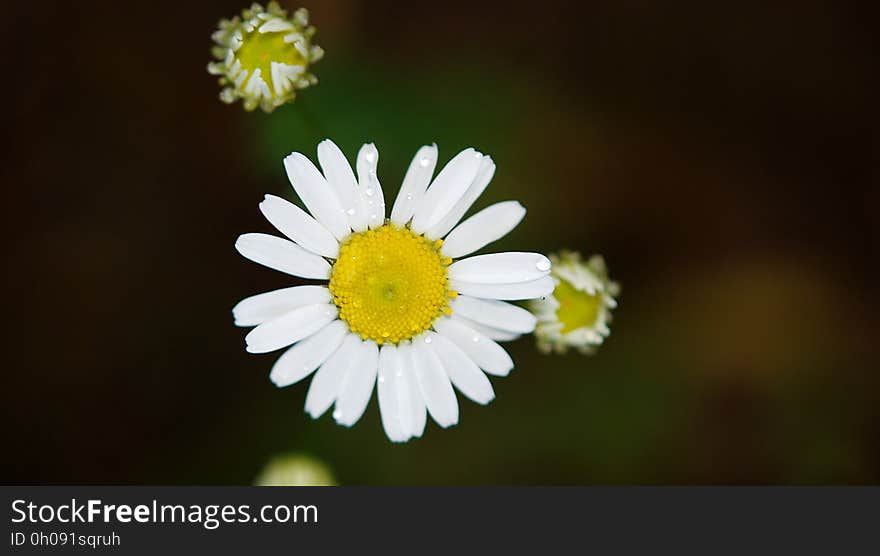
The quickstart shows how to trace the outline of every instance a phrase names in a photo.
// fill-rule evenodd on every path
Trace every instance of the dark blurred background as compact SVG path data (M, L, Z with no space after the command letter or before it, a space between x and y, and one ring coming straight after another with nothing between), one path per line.
M841 4L660 3L647 1L590 3L316 1L307 4L327 55L314 69L321 83L270 116L219 103L217 82L205 70L215 23L246 6L242 2L11 3L4 13L3 160L6 328L2 358L3 483L250 483L270 456L291 450L322 458L343 484L876 483L880 478L880 389L877 303L878 191L872 117L877 99L869 86L876 56L866 17ZM249 263L232 249L238 233L271 230L256 207L265 192L292 196L280 160L294 149L313 157L319 138L333 137L351 158L361 143L374 140L380 151L379 175L391 203L411 156L420 145L437 141L443 161L470 144L494 156L499 172L476 208L515 197L530 209L523 224L496 247L549 252L563 247L604 254L623 291L610 338L594 357L539 355L528 337L508 346L518 366L507 379L492 379L498 398L486 409L461 398L461 424L444 432L431 423L423 439L393 446L382 433L375 397L362 421L350 431L302 412L307 383L279 391L267 379L275 355L249 356L229 311L239 298L292 283L284 275Z

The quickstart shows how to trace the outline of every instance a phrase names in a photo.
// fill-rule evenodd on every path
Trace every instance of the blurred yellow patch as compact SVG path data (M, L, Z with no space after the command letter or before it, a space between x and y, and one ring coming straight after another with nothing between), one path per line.
M337 482L328 467L316 458L302 454L289 454L272 458L255 480L255 485L260 486L336 486Z

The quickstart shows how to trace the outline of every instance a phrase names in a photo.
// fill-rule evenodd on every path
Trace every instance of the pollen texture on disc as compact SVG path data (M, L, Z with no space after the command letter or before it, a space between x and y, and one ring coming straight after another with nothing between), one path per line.
M352 332L381 344L387 342L396 343L410 338L428 329L439 316L450 313L449 300L455 294L449 290L447 268L451 261L440 252L441 241L433 241L414 233L407 228L388 223L378 228L353 234L341 245L338 258L331 271L329 287L341 319L347 323Z

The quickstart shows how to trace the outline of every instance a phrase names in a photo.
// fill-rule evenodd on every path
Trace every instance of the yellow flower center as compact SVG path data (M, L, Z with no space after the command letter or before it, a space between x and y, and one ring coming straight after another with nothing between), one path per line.
M329 287L341 319L347 323L351 331L380 344L387 342L397 343L410 338L428 329L439 316L451 313L448 300L458 294L449 289L447 269L452 260L439 252L443 240L432 241L405 228L388 223L378 228L352 234L340 247L339 255L331 271Z
M285 42L284 38L290 31L262 33L256 30L244 35L241 46L236 52L236 56L244 69L248 70L248 76L253 75L255 69L261 69L261 76L268 86L273 96L275 91L272 77L271 63L275 62L293 65L305 66L307 62L293 44Z
M560 332L563 334L582 327L592 327L596 323L603 300L600 293L592 294L577 289L568 282L561 279L552 294L559 303L556 315L558 320L563 325Z

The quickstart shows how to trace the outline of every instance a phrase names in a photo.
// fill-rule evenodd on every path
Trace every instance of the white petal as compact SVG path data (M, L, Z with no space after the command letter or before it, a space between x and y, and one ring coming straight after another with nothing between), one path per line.
M368 221L368 216L365 203L358 189L357 182L351 167L344 155L335 143L328 139L321 142L318 146L318 158L326 179L331 187L336 193L342 207L346 213L350 227L355 231L362 231L367 229Z
M459 412L457 400L449 378L444 371L442 364L436 353L430 347L430 342L434 339L429 335L425 335L417 339L414 339L412 345L415 373L430 416L443 428L454 425L458 422Z
M436 320L433 326L435 330L452 341L472 360L487 373L499 376L506 376L514 366L513 361L504 349L495 342L484 335L454 320L446 318Z
M480 299L467 296L460 296L449 303L454 315L464 317L486 326L521 334L527 334L534 331L537 319L527 310L512 304L501 301Z
M278 387L284 387L296 383L312 373L315 369L326 361L341 345L347 331L347 326L341 320L336 320L326 326L318 332L296 344L281 355L272 368L269 379Z
M375 146L371 143L363 145L358 154L357 162L356 162L360 194L365 203L368 217L368 224L370 228L378 227L384 224L385 216L385 210L384 195L377 174L378 152Z
M429 184L436 165L438 151L435 143L434 145L421 147L413 159L405 176L392 210L391 220L401 226L405 225L412 217L415 210L422 198Z
M401 377L402 373L401 359L396 346L391 344L384 344L380 351L378 365L377 394L383 427L389 439L395 442L404 442L410 438L409 432L411 417L409 409L409 392L408 385L402 383Z
M330 265L325 259L300 247L289 240L261 233L250 233L239 236L234 247L245 257L254 262L285 273L305 278L320 279L328 279L330 270Z
M556 286L551 276L547 276L535 280L510 284L479 284L457 280L450 280L450 288L462 294L479 298L505 300L524 300L545 297L551 294Z
M445 238L442 250L445 255L452 258L457 258L470 254L503 237L516 227L526 213L526 209L517 201L507 201L492 205L475 214L460 224Z
M454 386L466 396L477 403L485 405L494 399L495 395L491 384L487 377L471 359L456 345L450 340L441 334L431 333L433 340L431 347L441 360L444 369Z
M359 351L362 342L356 334L348 334L341 345L326 362L324 362L315 374L308 391L305 402L305 411L314 418L320 417L333 403L336 399L343 379L349 368L356 363L355 358Z
M255 326L278 317L296 308L313 304L330 303L331 297L327 287L314 285L300 286L285 288L251 296L240 301L232 310L236 326Z
M333 414L333 418L338 424L349 427L355 424L363 414L371 398L373 389L377 379L378 354L378 346L373 340L362 341L362 343L354 357L354 363L348 370L343 378Z
M410 417L408 421L409 427L408 432L410 437L421 437L425 429L427 416L425 401L418 383L415 373L415 365L413 361L413 349L411 344L400 343L398 349L401 357L402 375L401 373L402 384L408 391L406 397L409 406L408 411Z
M440 238L448 234L451 229L459 222L464 215L486 188L494 175L496 167L490 156L485 156L482 160L478 171L473 181L465 193L455 204L445 217L428 229L425 233L426 236L435 239Z
M483 155L471 148L462 151L450 160L438 174L415 210L412 222L412 229L418 233L422 233L442 220L465 194L478 172Z
M293 30L296 28L291 23L283 19L275 18L268 21L260 26L258 30L261 33L269 33Z
M266 353L285 347L310 336L336 318L338 309L332 304L316 304L301 307L293 310L275 319L262 323L248 333L245 339L247 346L246 350L251 353Z
M286 200L272 195L266 195L264 200L260 203L259 208L270 223L283 234L301 246L313 253L327 257L336 258L338 254L338 242L329 231L303 210Z
M506 252L475 256L459 260L451 265L448 269L449 277L454 280L484 284L498 284L515 283L531 281L546 276L550 273L551 263L547 257L536 253Z
M515 340L521 336L520 334L484 325L458 315L454 315L450 317L475 331L480 333L493 340L500 342L507 342Z
M284 158L284 165L289 179L295 190L313 216L339 240L349 235L350 230L347 217L335 192L310 160L300 153L295 152Z

